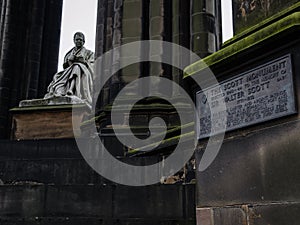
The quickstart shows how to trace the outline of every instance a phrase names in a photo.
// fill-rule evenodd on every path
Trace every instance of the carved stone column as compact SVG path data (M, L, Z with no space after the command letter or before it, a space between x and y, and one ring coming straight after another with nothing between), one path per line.
M8 137L9 132L8 109L17 106L19 100L37 98L45 95L46 88L57 68L59 42L62 7L62 0L53 1L41 0L24 1L20 0L1 0L0 31L1 38L0 43L1 49L0 60L0 138Z
M218 44L217 42L219 38L217 38L217 31L216 26L220 24L217 22L216 18L218 18L217 13L216 1L212 0L191 0L191 13L190 11L191 17L191 50L202 58L214 52L218 49ZM218 5L219 8L219 2Z
M150 40L172 41L172 28L171 24L172 16L172 1L162 0L151 0L149 8L149 36ZM150 76L160 76L168 78L171 78L171 70L172 72L171 66L160 63L152 62L151 61L149 71ZM164 49L162 45L160 49L155 49L155 52L150 52L151 57L163 60L165 56L166 57L172 57L172 55L164 54ZM161 87L160 84L156 84L157 92L161 93L165 91L166 87ZM170 94L169 92L164 94Z
M143 39L143 1L137 0L124 0L123 12L122 25L122 44L126 44L131 42L140 41ZM126 84L142 76L142 63L137 63L126 67L122 69L122 79L125 85ZM122 60L127 60L134 59L139 61L140 57L140 54L133 56L128 55L125 51L121 53ZM139 92L139 87L133 87L130 94L134 95Z
M190 48L190 18L189 14L190 10L190 2L188 1L175 0L171 2L173 3L172 7L172 43L177 44L186 48ZM178 84L183 86L183 71L177 68L173 67L172 70L172 80ZM183 60L187 60L183 57L181 52L173 52L172 57L173 55L173 62L181 66L183 62ZM173 96L177 96L178 92L177 88L173 87Z

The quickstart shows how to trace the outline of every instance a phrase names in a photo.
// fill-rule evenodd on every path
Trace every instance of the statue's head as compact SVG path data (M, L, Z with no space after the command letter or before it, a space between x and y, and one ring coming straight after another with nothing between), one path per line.
M74 38L73 38L75 46L78 48L80 48L84 45L85 41L85 37L83 33L81 32L77 32L74 34Z

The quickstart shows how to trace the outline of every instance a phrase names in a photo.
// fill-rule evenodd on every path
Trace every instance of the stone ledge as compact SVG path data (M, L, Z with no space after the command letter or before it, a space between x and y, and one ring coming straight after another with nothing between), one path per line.
M20 101L19 106L20 108L27 107L35 107L50 106L67 105L71 105L84 104L90 108L90 106L86 101L79 98L75 96L58 96L60 97L55 97L40 99L36 99L26 100Z

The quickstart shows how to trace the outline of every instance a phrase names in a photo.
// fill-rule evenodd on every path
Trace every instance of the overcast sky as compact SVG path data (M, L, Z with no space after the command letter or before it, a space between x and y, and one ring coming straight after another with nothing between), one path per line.
M86 38L85 47L93 51L94 51L95 47L96 18L97 4L97 0L64 0L63 14L60 46L59 57L59 61L58 70L62 70L63 58L66 53L74 46L73 39L73 34L78 31L84 32ZM233 0L222 0L222 14L223 18L222 22L223 32L223 40L226 40L232 37L232 28L231 30L232 19L231 14L232 16L231 1Z
M59 58L59 62L58 66L59 70L62 70L63 59L65 54L74 46L73 40L73 36L78 30L84 33L86 38L85 43L85 47L90 50L94 51L95 47L96 20L97 0L63 0L63 12L61 34L60 45Z

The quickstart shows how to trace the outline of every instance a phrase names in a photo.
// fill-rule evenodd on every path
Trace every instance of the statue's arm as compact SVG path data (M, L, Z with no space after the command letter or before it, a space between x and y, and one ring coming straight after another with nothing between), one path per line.
M72 54L72 50L71 50L65 55L64 59L63 68L65 69L69 67L73 64L75 60L75 56Z

